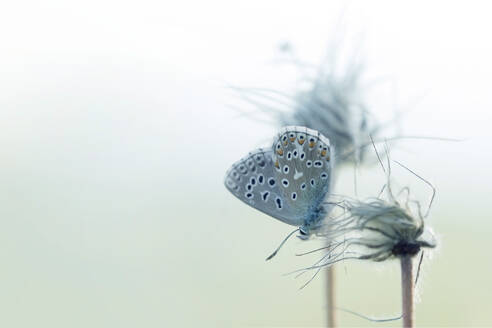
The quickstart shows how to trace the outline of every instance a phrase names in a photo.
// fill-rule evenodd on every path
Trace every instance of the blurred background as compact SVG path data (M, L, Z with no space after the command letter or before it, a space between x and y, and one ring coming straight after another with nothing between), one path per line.
M308 277L295 278L284 274L314 262L318 257L294 257L297 252L316 248L317 244L291 240L273 261L263 261L292 228L241 203L223 188L223 176L230 165L256 147L269 145L277 129L236 110L256 111L227 86L264 87L292 93L299 81L296 69L281 63L280 45L290 42L301 59L317 65L331 51L329 42L343 35L343 45L360 52L365 61L368 85L377 80L369 105L371 110L384 122L396 109L408 111L401 123L405 134L459 138L462 142L402 141L393 147L392 156L434 183L438 192L428 223L439 236L440 246L424 261L418 288L417 326L490 326L490 279L492 272L489 249L492 226L487 207L491 183L492 59L490 6L483 2L312 1L308 2L268 1L86 1L82 3L49 0L42 2L22 0L3 4L0 14L0 260L0 327L60 327L323 326L325 320L324 275L320 275L304 289L298 290ZM399 263L395 261L384 264L346 262L337 266L337 305L378 319L400 315ZM375 196L385 179L378 166L359 169L358 180L361 195ZM413 197L426 203L430 191L407 172L395 169L394 178L402 185L411 185ZM340 312L340 326L400 326L400 322L374 323ZM353 170L345 169L337 181L336 192L353 196Z

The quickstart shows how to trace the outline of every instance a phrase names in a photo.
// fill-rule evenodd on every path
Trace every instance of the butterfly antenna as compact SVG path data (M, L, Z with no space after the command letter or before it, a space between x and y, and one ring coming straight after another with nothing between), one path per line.
M298 228L288 234L286 237L272 254L266 258L266 262L267 261L273 258L277 254L280 249L289 238L294 234L301 230Z

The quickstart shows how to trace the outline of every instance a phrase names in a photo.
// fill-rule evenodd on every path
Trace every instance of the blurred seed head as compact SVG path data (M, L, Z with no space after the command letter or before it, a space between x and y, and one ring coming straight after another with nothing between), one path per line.
M364 91L361 82L364 71L364 64L355 60L344 65L344 69L335 66L338 61L326 59L317 69L316 76L306 79L306 84L304 88L297 90L294 96L294 105L291 111L280 114L278 118L281 124L298 124L318 130L324 135L329 138L330 142L334 145L338 155L339 164L364 161L366 148L361 148L361 144L367 144L369 135L374 135L378 133L378 126L368 110L364 100Z
M273 124L281 126L292 125L304 126L319 131L330 140L337 153L337 166L350 163L365 163L371 142L369 136L377 137L383 128L371 113L365 100L366 86L363 85L364 63L359 57L359 53L354 49L352 56L347 56L341 60L343 55L341 49L334 45L329 50L329 55L317 66L302 62L294 52L294 48L289 42L280 44L279 49L284 55L283 61L298 68L301 78L295 90L288 94L272 89L250 88L242 88L232 87L243 99L261 110L262 114L266 114Z

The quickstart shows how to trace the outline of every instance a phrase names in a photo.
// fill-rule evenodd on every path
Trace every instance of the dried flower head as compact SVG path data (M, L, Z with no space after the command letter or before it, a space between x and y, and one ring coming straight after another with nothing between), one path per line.
M435 247L435 241L424 238L423 235L425 226L423 217L419 214L413 213L406 205L404 206L395 201L390 201L377 198L364 201L347 201L346 204L349 215L354 219L354 224L353 228L360 232L359 238L349 241L350 244L360 246L362 248L359 259L370 259L376 261L383 261L393 256L397 257L409 255L412 256L416 255L422 247Z
M389 154L386 154L387 162L387 168L383 168L387 175L387 181L378 197L364 200L358 200L345 197L336 205L342 209L342 213L338 217L326 219L324 232L318 235L329 240L329 245L314 251L325 250L326 254L312 266L301 270L320 269L346 259L371 260L379 262L396 257L413 256L419 253L422 248L432 248L436 246L436 240L431 230L425 224L425 219L428 215L435 195L435 188L426 180L399 162L393 161L407 170L427 184L432 188L432 196L426 212L422 214L420 202L410 199L410 191L409 187L404 187L395 195L392 189L390 181L391 170Z

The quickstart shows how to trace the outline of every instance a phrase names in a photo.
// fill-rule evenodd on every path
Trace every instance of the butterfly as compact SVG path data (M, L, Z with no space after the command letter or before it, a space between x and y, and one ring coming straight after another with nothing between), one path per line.
M322 226L322 221L328 213L328 208L322 203L330 189L333 167L332 150L328 139L315 130L299 126L288 126L281 129L275 138L271 149L258 149L251 152L245 157L237 162L227 171L225 179L225 186L237 198L256 209L290 225L299 227L288 235L273 254L269 256L267 260L272 258L290 236L299 231L299 238L306 240Z

